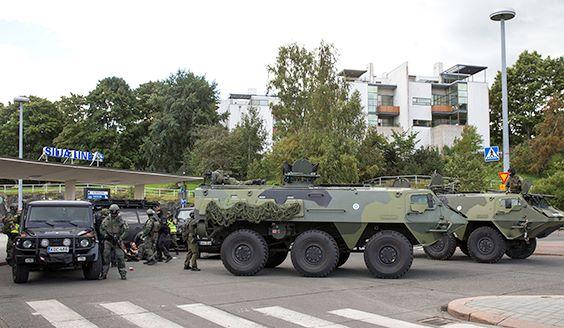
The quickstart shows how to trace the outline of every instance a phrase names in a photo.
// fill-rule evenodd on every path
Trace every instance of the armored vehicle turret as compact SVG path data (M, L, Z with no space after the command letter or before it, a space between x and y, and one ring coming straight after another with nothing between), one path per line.
M221 258L225 268L235 275L254 275L265 267L270 268L278 266L285 260L290 249L292 263L295 269L304 276L325 277L346 262L352 251L363 251L367 268L378 278L399 278L409 270L413 259L413 245L431 245L446 235L467 224L464 217L443 204L432 191L425 189L397 188L382 188L359 185L315 185L314 181L319 177L316 171L317 167L305 160L298 160L292 165L284 165L284 186L216 184L203 185L195 191L195 218L199 219L198 234L221 241Z

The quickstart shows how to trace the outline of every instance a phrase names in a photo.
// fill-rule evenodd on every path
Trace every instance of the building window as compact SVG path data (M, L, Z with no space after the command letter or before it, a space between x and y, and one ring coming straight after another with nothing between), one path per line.
M430 98L412 97L412 103L413 105L430 106L431 104L431 100Z
M433 94L433 105L450 105L448 95L445 95Z
M431 127L432 123L431 121L427 120L413 120L413 126L422 127Z
M251 102L251 106L268 106L269 104L268 100L264 99L252 99Z
M376 114L377 104L377 87L373 86L368 86L368 114Z
M375 117L368 117L368 125L371 126L376 126L378 123L378 119Z
M387 95L378 95L378 106L393 106L393 96Z
M395 119L393 118L387 117L383 117L378 119L378 126L387 127L395 127L399 126L395 121Z

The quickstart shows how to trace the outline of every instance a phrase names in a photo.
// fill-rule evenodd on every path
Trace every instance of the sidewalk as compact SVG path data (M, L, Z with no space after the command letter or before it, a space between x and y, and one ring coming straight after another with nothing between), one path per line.
M548 241L539 240L537 246L537 248L534 254L535 255L545 255L560 256L564 256L564 241L558 241L546 240Z
M455 300L448 304L448 313L455 317L460 319L474 322L507 327L519 328L532 327L545 328L564 327L564 295L550 295L542 296L486 296L467 298Z

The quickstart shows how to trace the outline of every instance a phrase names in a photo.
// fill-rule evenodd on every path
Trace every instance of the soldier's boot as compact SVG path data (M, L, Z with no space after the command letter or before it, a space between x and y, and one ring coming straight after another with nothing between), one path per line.
M184 266L184 270L191 270L191 267L189 265L185 264Z
M200 269L196 267L192 267L191 270L192 271L202 271Z
M120 272L120 274L121 280L125 280L127 279L126 274L125 272Z
M165 263L171 262L170 261L174 258L172 256L168 256L165 261Z
M144 263L148 265L153 265L157 263L158 262L154 259L152 259L148 261L146 262L148 263Z
M99 280L102 280L107 279L107 274L109 270L109 265L103 265L102 270L99 277Z

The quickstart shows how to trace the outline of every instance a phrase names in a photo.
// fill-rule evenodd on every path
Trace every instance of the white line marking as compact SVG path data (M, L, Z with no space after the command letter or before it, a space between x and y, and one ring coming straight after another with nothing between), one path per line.
M475 325L466 323L451 323L441 327L456 328L482 328L487 326L485 326Z
M199 303L194 304L178 305L177 307L183 310L188 312L226 328L265 328L263 326L251 321L237 316L222 310L218 309L214 307Z
M345 326L341 325L312 316L277 306L271 306L273 307L258 308L254 309L254 310L273 317L307 328L316 328L320 327L327 328L348 328Z
M165 328L181 328L183 327L171 321L161 317L149 311L130 302L124 301L125 302L104 303L99 305L120 316L139 327L144 328L150 328L154 327Z
M58 301L53 299L52 300L48 300L25 302L37 312L33 315L41 315L55 327L60 328L97 328L97 326L86 319L79 314Z
M348 318L354 320L361 321L367 323L381 326L391 328L428 328L429 326L412 323L382 316L375 314L367 312L357 310L353 309L338 309L340 310L329 311L329 313L337 315Z

